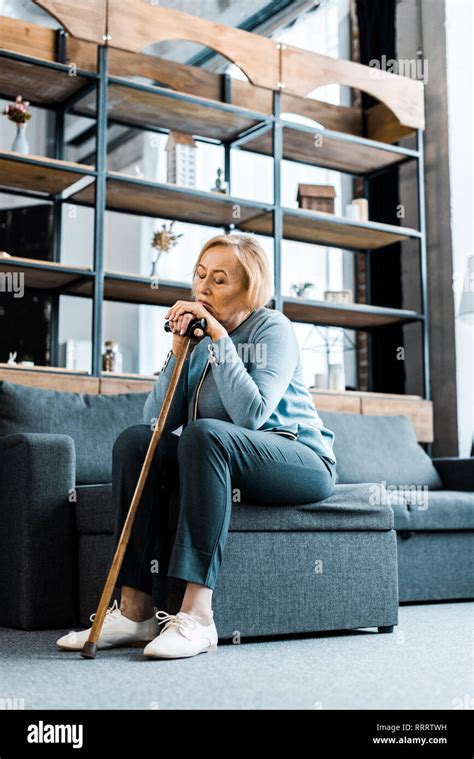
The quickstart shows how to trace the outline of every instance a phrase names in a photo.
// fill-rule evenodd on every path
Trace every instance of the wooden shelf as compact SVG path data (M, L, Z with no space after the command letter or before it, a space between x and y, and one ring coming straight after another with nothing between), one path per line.
M108 173L106 209L152 217L174 219L193 224L201 224L217 227L233 224L241 230L271 236L273 232L273 216L270 205L231 197L223 194L199 191L137 179L122 174ZM353 250L377 249L413 237L419 237L420 233L416 230L373 222L360 222L308 210L284 208L283 213L284 239ZM71 196L70 202L85 205L93 205L95 192L93 183ZM235 206L239 208L240 218L234 218Z
M313 385L308 388L312 394L339 395L343 394L349 397L365 398L384 399L393 399L398 400L402 399L408 401L416 401L423 400L421 395L388 393L351 390L335 390L327 388L318 388ZM429 401L424 401L425 403L429 403Z
M290 240L351 250L373 250L406 240L411 237L419 237L419 232L406 228L372 222L360 222L339 217L329 214L301 209L295 209L283 208L283 238ZM244 220L238 225L242 230L271 236L273 231L273 218L271 213L265 213L250 220Z
M137 179L121 174L109 172L107 176L107 188L106 199L107 209L145 216L179 220L184 222L219 227L231 224L240 225L242 221L250 221L269 209L269 205L231 197L223 194L199 191L168 184L163 184ZM95 188L92 184L71 196L70 202L86 205L94 204ZM240 219L234 218L236 205L239 209Z
M150 381L156 381L158 374L152 375L144 375L136 373L128 373L110 372L102 371L100 375L102 379L129 379L141 381L145 382Z
M354 329L368 329L389 324L410 322L418 320L422 317L416 311L385 308L360 304L341 305L329 303L325 301L314 301L285 297L283 309L285 315L293 321ZM16 257L8 259L0 259L0 272L16 270L25 273L25 287L34 288L54 292L59 290L65 295L91 298L93 294L93 275L90 269L69 267L59 263L37 261ZM106 272L104 276L104 300L137 304L170 306L178 300L191 300L191 286L184 283L161 280L158 288L154 288L150 278L115 272Z
M347 329L364 330L399 323L406 323L421 320L421 315L414 311L387 308L362 304L354 304L346 305L329 303L325 301L313 301L283 297L283 312L291 321L328 326L342 327Z
M419 442L432 443L434 438L433 421L433 403L418 396L374 392L350 391L337 391L326 389L310 387L309 389L316 407L319 412L329 411L356 414L381 415L402 415L408 417L412 424Z
M152 280L148 278L117 273L106 273L104 277L104 299L108 301L115 301L127 303L135 303L147 305L159 305L168 306L173 304L178 300L189 300L191 296L191 286L180 283L160 281L158 288L151 287ZM74 295L91 296L91 287L89 283L82 281L68 289L68 295Z
M89 288L90 294L92 293L92 286L91 269L83 267L72 267L59 263L12 256L8 258L0 258L0 272L16 271L24 274L24 284L25 288L45 290L68 290L75 283L80 282Z
M90 376L86 370L72 369L68 369L60 367L52 367L40 365L30 366L25 366L10 364L4 362L0 362L0 369L5 370L9 370L25 372L34 372L34 371L58 374L67 374L85 376Z
M172 282L160 281L158 288L152 287L152 279L139 277L129 278L125 275L105 273L104 296L106 300L165 306L173 305L178 300L191 300L191 286Z
M357 175L363 175L406 160L406 156L400 153L377 148L371 145L364 145L349 141L340 141L330 136L322 135L321 144L315 147L315 138L317 133L286 124L283 128L283 159L323 167L337 171L346 172ZM273 155L273 132L269 130L243 144L241 149L269 156Z
M54 107L58 104L63 102L81 90L92 79L78 74L71 76L68 66L63 69L47 67L41 64L44 59L28 56L28 62L2 56L0 60L0 94L2 98L14 100L20 92L22 97L33 105Z
M246 110L229 104L225 104L205 98L177 93L173 96L174 92L162 87L145 87L138 89L141 85L122 79L123 84L110 83L108 91L108 118L131 126L136 125L142 128L150 127L181 131L198 136L221 141L228 141L236 138L243 132L269 119L267 115ZM75 105L74 112L94 118L96 114L96 106L95 93L89 93Z
M0 186L43 193L50 195L64 191L85 176L89 176L93 170L92 166L33 155L23 155L9 150L0 150Z
M86 297L90 298L93 294L93 274L91 269L83 267L72 267L59 263L42 261L18 257L0 258L0 272L16 271L24 273L26 288L45 290L53 292L59 290L66 295ZM144 277L114 272L106 272L104 282L104 296L105 300L133 303L168 306L180 299L188 301L191 297L191 285L161 280L158 288L152 286L151 278Z

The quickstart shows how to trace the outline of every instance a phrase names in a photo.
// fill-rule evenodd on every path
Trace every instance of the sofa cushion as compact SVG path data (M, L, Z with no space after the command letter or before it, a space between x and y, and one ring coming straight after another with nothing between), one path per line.
M143 423L142 415L147 393L134 393L103 395L96 395L55 391L29 387L0 380L0 436L18 433L55 433L68 435L74 440L76 455L76 484L111 482L112 452L114 441L122 430L129 426Z
M384 489L379 482L353 485L336 485L334 491L330 497L314 503L288 506L257 504L233 503L229 530L237 532L242 531L290 531L323 530L341 531L348 530L388 530L393 528L393 512L384 493ZM107 485L77 487L76 516L77 531L82 534L113 533L114 517L112 506L112 485ZM176 503L177 489L174 489L172 498L168 501L171 509Z
M365 415L320 411L319 413L325 425L335 433L334 449L337 460L337 482L342 484L368 482L382 482L392 486L425 486L431 489L441 489L443 485L438 473L430 458L418 443L414 430L408 418L404 416Z
M396 530L432 531L437 530L474 530L474 492L440 490L435 492L427 490L423 491L399 492L392 494L389 489L387 492L388 500L394 512Z

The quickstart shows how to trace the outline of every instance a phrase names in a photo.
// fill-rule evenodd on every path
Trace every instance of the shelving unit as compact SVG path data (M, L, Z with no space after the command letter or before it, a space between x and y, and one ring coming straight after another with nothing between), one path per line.
M329 326L342 327L348 329L370 329L398 323L407 323L421 320L421 315L414 311L388 308L359 304L350 305L329 303L325 301L315 301L305 300L302 304L301 299L284 297L283 302L283 312L293 321Z
M61 193L74 186L85 176L92 177L96 175L92 167L62 160L49 159L44 157L31 155L25 156L10 151L0 150L0 187L8 189L17 189L35 193L42 193L48 196L53 196L57 193Z
M103 300L162 305L190 297L190 284L161 281L158 289L153 289L149 278L104 270L104 219L106 210L251 232L274 238L275 308L282 310L292 321L370 331L397 323L420 323L422 332L425 401L430 398L425 227L423 185L423 93L418 96L414 81L395 76L383 90L362 80L366 67L291 49L314 67L313 81L298 82L286 49L261 37L223 26L231 43L228 58L242 45L255 44L255 60L261 59L261 67L252 69L251 84L140 54L147 42L133 31L128 45L115 31L107 44L97 44L98 32L84 19L79 32L74 33L75 18L55 15L66 27L56 32L9 19L5 32L0 31L0 98L12 98L19 92L34 105L52 110L56 120L54 159L0 151L0 191L50 200L55 208L55 261L44 262L18 258L0 259L0 272L24 271L26 287L93 299L93 348L92 377L101 377L102 311ZM195 139L225 147L225 179L231 187L230 151L243 150L273 157L273 203L264 203L146 180L107 170L107 125L116 123L165 134L172 129L194 134ZM421 313L366 304L344 305L285 297L281 287L281 260L283 239L351 250L356 255L390 255L390 245L409 239L417 241L420 259ZM281 164L283 159L364 177L368 187L372 176L408 161L416 161L420 214L418 230L371 222L360 222L316 212L281 206ZM67 266L60 262L61 205L65 202L94 208L94 261L92 269ZM300 88L314 89L326 73L330 80L369 91L382 100L369 114L308 99ZM64 161L64 124L66 112L94 119L96 142L94 166ZM136 14L149 13L160 14L173 15L184 39L193 17L156 7L151 10L137 3ZM328 128L310 127L285 121L280 114L290 110L326 123ZM26 27L35 45L35 57L28 55L19 41ZM401 147L392 143L409 133L416 135L416 149ZM130 79L140 73L159 82L155 87ZM112 24L119 24L115 0L108 0ZM240 218L234 219L234 205L240 208ZM275 66L274 86L267 85ZM48 0L35 0L47 10ZM269 43L278 56L268 56ZM198 20L204 34L207 22ZM404 103L404 88L411 90ZM315 64L325 62L324 71ZM323 136L316 147L315 136ZM71 61L76 69L71 77Z
M344 135L340 132L297 124L291 124L282 120L281 124L283 133L283 159L291 161L326 168L356 176L364 176L404 162L417 156L416 151L353 135ZM272 134L267 130L262 130L258 136L250 137L241 143L242 149L265 155L273 155ZM320 135L324 138L319 146L315 146L315 135Z
M239 198L234 198L227 195L179 187L175 185L156 183L113 172L107 172L105 204L106 209L144 216L175 219L180 221L217 227L225 227L233 223L233 208L237 204L239 208L241 228L246 223L251 224L253 219L271 211L271 206ZM95 185L91 184L86 188L75 193L69 198L69 202L93 207L95 199Z

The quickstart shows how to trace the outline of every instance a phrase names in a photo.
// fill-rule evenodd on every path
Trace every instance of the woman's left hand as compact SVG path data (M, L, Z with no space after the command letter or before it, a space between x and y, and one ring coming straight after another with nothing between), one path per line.
M205 318L207 323L205 334L201 329L196 329L193 334L197 337L210 336L212 341L217 340L222 337L227 336L227 331L223 326L201 303L193 301L183 301L179 300L168 311L165 315L165 319L169 319L169 326L174 333L184 334L190 322L198 318Z

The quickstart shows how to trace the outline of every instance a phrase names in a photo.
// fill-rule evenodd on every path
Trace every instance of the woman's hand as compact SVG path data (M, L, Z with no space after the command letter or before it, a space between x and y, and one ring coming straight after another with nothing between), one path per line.
M164 317L168 319L170 328L173 334L173 341L172 352L177 356L185 339L184 334L190 322L198 318L205 318L207 324L205 333L202 329L196 329L191 340L191 345L195 344L207 334L214 341L228 334L226 330L223 326L201 303L193 301L177 301L168 311Z

